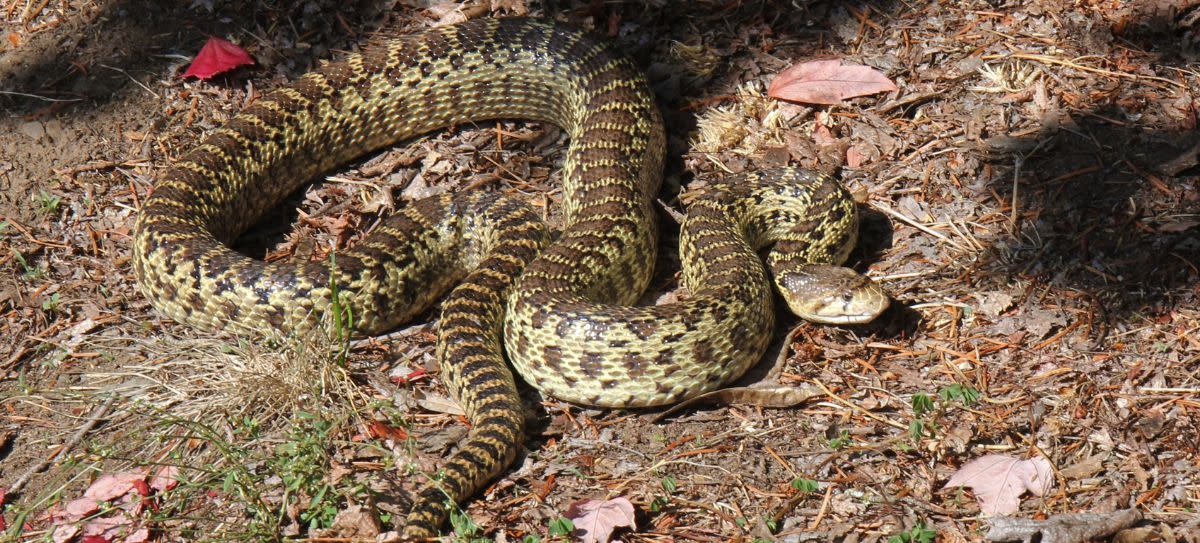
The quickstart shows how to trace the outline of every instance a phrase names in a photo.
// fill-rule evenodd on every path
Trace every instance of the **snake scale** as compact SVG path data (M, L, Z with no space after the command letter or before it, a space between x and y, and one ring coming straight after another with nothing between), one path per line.
M714 183L694 198L681 231L682 280L691 294L682 302L650 307L631 306L649 282L656 253L654 198L660 184L665 136L652 92L636 67L604 42L566 25L523 18L475 20L387 41L320 68L258 99L164 171L140 210L132 253L140 287L157 309L178 321L211 330L257 335L267 328L298 335L317 326L330 305L334 285L353 316L356 334L378 334L416 316L456 285L443 302L437 353L444 380L472 422L469 437L416 497L403 532L408 539L435 535L451 504L464 500L511 463L521 443L524 420L514 378L504 361L505 354L523 379L544 392L572 402L611 407L666 405L721 386L741 375L765 350L774 321L769 277L755 250L773 243L768 259L776 284L802 316L828 322L862 322L882 310L888 299L873 283L837 265L845 259L858 234L855 204L836 181L803 170L780 170ZM501 118L533 119L560 125L570 137L562 173L563 231L552 240L536 214L520 202L491 192L447 195L417 201L403 208L332 262L262 262L233 251L227 244L308 179L369 152L433 130L478 120Z

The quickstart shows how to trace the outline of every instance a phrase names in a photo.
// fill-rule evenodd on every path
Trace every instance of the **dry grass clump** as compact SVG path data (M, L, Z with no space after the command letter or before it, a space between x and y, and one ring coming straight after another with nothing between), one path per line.
M242 339L211 337L138 339L134 338L94 338L93 350L112 353L130 349L145 361L123 365L120 371L84 374L80 391L103 395L114 393L135 404L182 418L202 417L219 413L232 418L252 415L262 422L299 411L342 411L364 403L365 399L345 366L340 343L329 334L316 332L305 338L274 338L259 342Z
M750 81L740 84L735 91L731 104L713 107L700 114L697 119L697 131L691 144L696 151L706 153L728 151L747 156L758 154L763 147L784 145L783 132L794 127L794 123L799 121L803 108L785 105L767 96L762 81Z

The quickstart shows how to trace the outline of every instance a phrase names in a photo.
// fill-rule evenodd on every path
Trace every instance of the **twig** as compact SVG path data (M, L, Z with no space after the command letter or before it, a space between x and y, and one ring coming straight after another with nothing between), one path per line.
M1200 163L1200 142L1199 143L1172 159L1164 163L1157 168L1160 172L1170 176L1174 176Z
M73 180L77 174L89 171L97 171L104 170L126 166L143 166L148 163L143 160L106 160L104 161L92 162L55 170L54 173L58 176Z
M38 6L32 10L28 9L28 4L25 11L22 15L22 24L27 24L33 20L46 6L49 2L49 0L42 0Z
M6 223L20 232L31 242L38 245L56 248L69 248L68 245L61 244L37 239L28 229L10 217L0 215L0 223Z
M65 99L58 99L46 97L34 94L12 91L6 91L0 90L0 94L5 95L19 96L29 98L50 102L74 102L81 101L81 98Z
M680 504L708 511L712 513L733 527L738 527L736 520L713 506L704 503L686 500L678 497L675 497L671 500Z
M1017 156L1014 160L1014 165L1011 206L1009 224L1010 233L1016 234L1019 218L1019 183L1021 171L1024 160L1022 156Z
M939 239L953 247L961 251L968 252L968 249L957 242L938 232L922 224L915 219L906 216L882 203L872 203L871 207L895 218L926 233Z
M810 381L815 384L826 394L832 399L839 403L856 411L871 419L881 422L902 430L908 430L908 426L881 416L875 414L836 395L819 380L813 379Z
M809 530L816 530L820 524L827 512L830 504L833 485L827 486L825 495L817 514L809 526Z
M47 468L53 461L64 453L72 449L81 442L84 436L92 430L107 413L109 409L115 402L118 396L114 393L102 404L95 408L85 423L73 434L71 438L45 459L33 466L14 482L9 491L13 494L18 494L33 476Z
M877 112L881 114L885 114L890 112L895 109L915 103L930 100L944 94L945 90L938 90L929 92L921 92L910 94L894 100L891 100L881 105L876 108Z
M137 85L145 90L157 99L161 98L156 92L146 85L129 74L126 70L103 64L100 64L101 67L118 72L124 75Z
M1015 53L1013 54L1001 54L985 55L980 58L984 60L993 60L1007 58L1011 58L1064 66L1087 72L1140 81L1144 80L1161 82L1177 88L1187 88L1184 84L1177 81L1155 76L1147 76L1107 70L1079 64L1071 60L1064 60L1044 55L1024 53Z
M1056 515L1044 520L1039 520L1005 517L999 517L992 520L992 525L985 537L990 541L1005 541L1020 540L1029 541L1037 539L1046 543L1065 543L1105 538L1135 524L1143 518L1142 512L1133 508L1107 513L1076 513Z

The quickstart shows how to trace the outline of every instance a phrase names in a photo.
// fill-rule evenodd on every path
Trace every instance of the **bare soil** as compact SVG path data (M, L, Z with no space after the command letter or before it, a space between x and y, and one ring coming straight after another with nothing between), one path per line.
M787 164L836 172L865 200L862 241L851 263L884 284L894 307L870 326L830 327L788 321L781 367L767 379L813 391L812 399L788 410L741 405L692 406L657 423L652 412L592 411L528 393L532 425L525 458L465 509L482 537L511 542L533 534L552 540L548 525L580 499L626 497L638 508L638 529L617 533L623 541L882 541L925 525L945 541L980 541L991 524L969 491L943 485L966 462L989 453L1046 458L1054 468L1054 487L1042 497L1024 495L1018 517L1136 508L1144 517L1123 541L1200 541L1200 140L1198 114L1200 10L1189 0L1110 1L699 2L420 2L67 0L50 2L8 0L0 9L0 339L0 490L29 477L20 492L0 493L11 540L43 540L55 526L54 508L78 496L96 476L146 465L180 465L190 484L160 498L170 513L144 518L158 540L236 539L252 517L247 498L204 473L262 473L263 502L284 514L280 536L337 542L375 534L310 528L298 503L270 478L272 464L211 459L218 440L268 454L295 437L297 411L326 412L336 419L317 481L343 488L349 480L368 489L355 495L383 522L382 532L395 528L419 479L394 465L432 472L466 429L445 403L433 356L432 328L419 323L387 338L355 343L343 375L353 390L320 394L256 391L231 372L226 383L209 374L220 362L270 356L270 349L198 332L158 316L137 290L128 261L135 212L162 167L258 95L367 42L378 31L409 32L459 18L530 13L576 23L609 37L646 69L658 95L671 137L663 208L678 209L679 187L731 172ZM253 255L323 258L329 246L353 243L379 216L413 198L444 190L491 188L525 195L553 219L562 136L553 127L505 121L437 134L353 164L303 192L241 243ZM817 107L778 103L761 95L771 77L796 62L834 57L875 67L896 82L901 91ZM177 77L209 35L229 38L252 53L258 64L203 82ZM674 289L673 221L664 210L664 252L651 300ZM234 405L230 391L239 391L276 404ZM804 478L820 483L815 493L796 489ZM89 424L89 415L111 398L110 409ZM954 399L963 390L979 391L974 403Z

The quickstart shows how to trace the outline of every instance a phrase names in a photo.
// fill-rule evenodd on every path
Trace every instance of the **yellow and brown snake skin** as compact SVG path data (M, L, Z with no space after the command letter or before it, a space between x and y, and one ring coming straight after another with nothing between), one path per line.
M692 294L682 303L651 307L629 307L646 287L655 260L656 230L652 203L660 181L664 148L663 125L647 83L635 66L603 42L567 25L520 18L478 20L389 41L320 68L259 99L164 171L138 217L133 252L138 283L155 307L175 320L207 329L255 335L268 328L298 335L315 326L331 305L331 286L335 283L360 335L381 333L421 313L455 284L459 285L444 302L437 343L442 378L464 407L472 426L467 440L416 498L403 530L410 540L435 536L450 505L468 498L510 463L521 445L524 417L504 351L524 380L546 393L576 403L617 407L663 405L717 388L741 375L765 350L774 320L768 275L754 250L775 242L770 258L776 284L813 303L849 308L849 297L813 290L826 274L803 271L811 262L841 264L856 239L856 207L837 182L802 170L781 170L715 184L692 203L681 236L684 284ZM363 154L430 131L472 121L498 118L533 119L557 124L571 136L562 173L563 232L552 242L535 214L519 202L492 194L443 195L408 205L333 262L262 262L234 252L227 244L308 179ZM837 313L827 322L860 322Z

